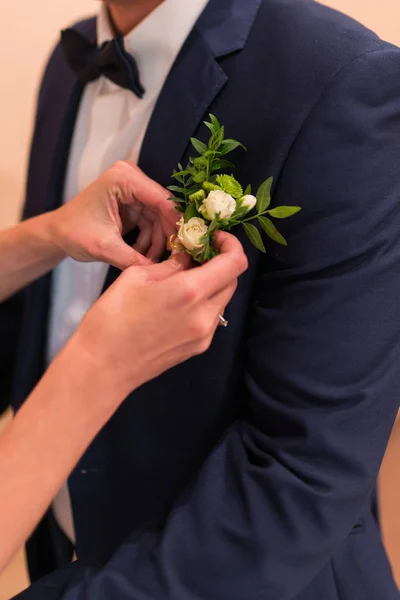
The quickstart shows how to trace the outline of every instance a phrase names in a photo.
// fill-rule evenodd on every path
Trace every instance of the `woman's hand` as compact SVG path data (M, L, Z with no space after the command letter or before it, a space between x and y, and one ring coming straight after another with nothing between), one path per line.
M177 213L172 202L168 200L170 194L158 184L150 179L133 163L122 161L114 165L82 193L49 215L49 220L53 241L63 253L78 261L87 262L95 260L109 263L122 270L134 264L139 265L149 264L161 257L166 246L166 241L176 230ZM121 237L136 227L141 231L135 245L132 249Z
M221 254L202 266L189 270L190 257L182 253L177 254L161 264L127 269L99 300L86 316L72 343L77 344L76 353L87 358L95 364L95 368L118 389L121 400L134 389L172 367L195 355L205 352L210 345L218 323L218 315L223 313L237 286L237 278L247 269L247 260L240 242L228 233L218 232L216 239Z
M161 257L170 236L176 232L177 213L167 191L143 174L139 168L129 162L118 162L87 189L59 209L25 221L8 230L0 232L0 302L54 268L60 261L69 256L79 261L102 261L113 265L123 270L132 265L147 265ZM134 249L124 242L122 236L137 226L140 231Z

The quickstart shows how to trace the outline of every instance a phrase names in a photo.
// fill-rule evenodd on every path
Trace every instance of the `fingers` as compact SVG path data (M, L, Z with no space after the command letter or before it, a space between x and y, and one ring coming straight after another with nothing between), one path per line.
M152 243L153 230L154 224L150 219L144 212L138 221L138 225L140 232L134 245L133 246L134 249L144 255L146 255Z
M132 266L147 266L151 264L151 261L140 253L128 245L121 239L117 237L104 244L102 254L97 258L121 270L124 270Z
M247 259L243 249L242 245L238 239L233 235L229 233L222 231L217 231L215 235L215 247L220 253L220 255L231 253L239 253L244 261L245 265L243 267L245 271L247 268Z
M140 255L139 257L145 260L147 264L138 266L130 265L125 271L109 289L116 293L135 293L135 289L165 280L175 275L179 272L189 269L191 265L191 258L185 253L179 252L174 254L166 261L157 264L153 264L147 259ZM172 287L168 288L163 287L154 289L154 300L163 299L166 303L175 289L173 285Z
M247 269L248 263L241 244L234 236L225 232L217 232L216 237L216 245L221 254L211 260L207 263L187 273L180 275L182 287L197 290L198 294L203 298L209 298L216 295L227 287Z
M192 261L190 256L183 252L176 252L178 253L173 253L169 259L158 264L149 266L145 269L148 276L148 282L164 280L182 271L188 270L191 266Z
M215 313L216 324L218 324L218 316L223 314L225 310L232 298L237 288L238 281L239 280L235 279L225 288L214 296L209 302L210 309Z
M145 206L155 209L159 209L159 207L167 202L171 194L157 183L148 177L133 163L129 161L120 161L114 165L110 171L114 170L116 179L116 183L120 185L120 189L122 193L119 200L124 204L129 204L134 200L138 201Z
M147 258L153 261L157 261L161 258L166 247L166 239L163 230L159 221L154 221L153 227L151 245L146 255Z
M177 212L172 202L168 200L167 215L165 210L163 208L160 220L162 227L163 233L168 241L172 235L176 234L177 230L177 224L179 220L182 215Z
M176 231L176 225L178 218L178 214L174 207L174 203L169 200L171 194L157 183L149 178L134 164L129 161L119 161L105 174L111 194L117 201L119 205L123 231L126 232L136 225L140 228L141 232L134 247L137 251L145 254L150 251L150 258L154 260L162 256L161 243L165 249L165 237L167 241ZM151 222L150 230L155 220L161 224L162 234L157 230L154 236L147 228L147 221Z
M162 217L162 221L164 232L167 237L176 231L177 212L174 207L174 203L169 200L171 193L143 173L139 167L130 161L122 161L113 166L116 170L116 176L120 178L120 188L123 193L119 200L124 204L131 204L135 202L140 202L144 206L157 211Z

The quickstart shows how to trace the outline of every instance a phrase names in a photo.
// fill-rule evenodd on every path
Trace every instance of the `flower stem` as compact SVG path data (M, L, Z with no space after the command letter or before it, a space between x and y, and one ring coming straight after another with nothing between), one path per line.
M238 222L238 224L241 223L250 221L255 219L268 213L268 210L266 210L264 211L246 219L244 219Z

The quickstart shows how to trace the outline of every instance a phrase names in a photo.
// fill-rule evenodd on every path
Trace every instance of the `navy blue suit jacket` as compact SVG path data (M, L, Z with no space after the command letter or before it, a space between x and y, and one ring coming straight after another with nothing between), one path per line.
M70 485L76 526L78 562L62 567L48 515L29 544L31 572L35 579L57 565L62 568L20 596L25 599L104 600L392 600L399 599L372 510L371 496L399 403L400 363L400 51L353 21L309 0L211 0L180 54L165 85L145 137L139 164L147 174L166 186L175 163L187 160L190 135L205 139L208 133L202 121L210 111L223 120L228 135L242 140L249 152L235 155L238 179L258 185L266 176L275 175L274 203L303 206L301 214L280 224L289 248L270 244L264 257L245 244L251 265L227 311L229 329L218 331L210 351L176 368L132 394L93 443L71 476ZM58 47L50 60L41 89L31 158L25 218L56 207L60 201L71 138L82 91ZM45 340L51 278L47 276L30 287L25 298L20 348L12 401L17 408L43 373ZM95 38L93 19L77 26L89 37ZM111 268L107 285L119 274Z

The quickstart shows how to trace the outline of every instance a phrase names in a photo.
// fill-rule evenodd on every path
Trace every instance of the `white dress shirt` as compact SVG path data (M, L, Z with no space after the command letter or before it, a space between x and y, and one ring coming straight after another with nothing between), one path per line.
M64 202L68 201L84 189L117 160L129 159L137 163L145 133L157 100L171 68L188 35L209 0L165 0L159 6L125 37L125 48L137 61L141 81L145 89L144 99L140 99L129 90L123 89L103 77L87 85L81 103L73 137L64 192ZM78 263L66 258L54 272L50 314L47 358L49 364L76 330L85 314L99 297L104 284L108 266L101 263ZM64 485L53 503L53 510L58 523L72 542L75 538L73 520L67 484ZM113 34L106 7L102 4L97 22L98 45L113 38Z

